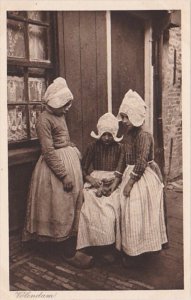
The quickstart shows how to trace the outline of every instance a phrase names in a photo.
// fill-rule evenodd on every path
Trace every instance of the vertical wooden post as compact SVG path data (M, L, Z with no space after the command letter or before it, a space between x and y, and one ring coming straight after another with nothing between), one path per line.
M163 40L163 36L162 31L156 31L158 32L155 31L153 36L154 42L154 49L153 53L155 57L154 58L153 60L154 64L154 127L155 149L155 158L159 165L160 165L161 171L164 177L164 151L163 130L162 108L162 54Z
M65 55L64 38L64 12L61 11L57 13L57 31L58 49L58 56L57 60L58 64L57 63L58 69L59 76L66 77L65 59Z
M145 21L145 39L144 44L145 42L144 49L144 86L144 99L148 107L148 111L146 117L145 124L145 128L148 129L153 135L153 66L151 62L152 52L152 31L151 20L147 21L149 20Z

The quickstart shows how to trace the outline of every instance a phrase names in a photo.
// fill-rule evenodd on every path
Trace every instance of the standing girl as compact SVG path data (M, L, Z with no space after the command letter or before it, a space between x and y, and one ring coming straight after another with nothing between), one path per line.
M118 121L112 113L105 113L98 121L97 127L98 129L98 136L93 131L90 135L96 139L96 141L90 143L82 160L83 175L86 182L84 186L84 202L81 210L80 217L77 244L77 249L81 249L92 246L98 246L96 250L101 256L103 261L112 262L114 259L112 252L114 246L119 250L121 245L120 232L120 208L119 189L116 189L122 177L121 168L121 164L123 156L123 148L119 141L123 138L117 138L118 126Z
M123 122L127 129L126 141L124 145L125 149L125 165L127 166L124 173L121 188L121 196L120 194L121 207L122 249L124 253L130 256L136 256L146 252L157 251L161 249L163 244L167 242L166 228L164 216L163 197L163 186L161 173L159 168L154 159L154 149L153 138L151 134L143 130L142 126L144 122L146 113L146 107L145 103L139 95L131 90L129 90L126 94L119 109L118 115L118 119Z
M72 250L67 242L61 243L64 241L69 241L71 237L75 237L77 233L78 217L82 202L82 192L83 184L80 160L80 153L73 143L71 143L64 115L68 110L72 104L73 96L66 83L65 79L58 77L47 89L44 97L46 104L46 110L40 116L36 125L37 134L40 142L42 153L37 163L33 173L28 198L26 220L23 233L23 241L34 239L40 242L51 242L62 247L64 244L63 252L67 257L73 255Z

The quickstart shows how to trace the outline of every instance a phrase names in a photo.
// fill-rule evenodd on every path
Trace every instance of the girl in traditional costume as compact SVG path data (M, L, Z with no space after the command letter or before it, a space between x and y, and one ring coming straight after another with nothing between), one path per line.
M154 147L153 138L151 134L143 130L142 126L144 122L146 114L146 105L142 98L135 91L129 90L126 94L119 109L118 116L118 120L123 122L126 127L127 131L125 138L124 149L125 151L124 164L126 168L124 172L121 187L120 199L121 205L121 223L122 245L122 250L127 256L124 255L124 262L130 256L137 256L143 253L161 250L163 244L167 243L167 238L164 214L163 187L163 179L158 165L154 160Z
M65 115L72 104L73 96L64 78L58 77L47 89L44 97L46 104L46 109L39 117L36 126L37 133L41 147L42 153L37 163L33 173L28 198L26 220L23 233L23 241L34 239L40 242L53 242L62 249L61 253L67 257L74 256L75 244L72 251L70 242L72 237L76 237L77 233L79 214L83 199L82 194L83 182L80 158L80 152L71 141L65 119Z
M96 140L88 145L87 149L83 157L82 162L83 175L86 182L83 189L84 197L84 202L81 210L77 242L77 250L93 246L98 246L95 253L99 253L104 261L112 262L114 258L114 253L113 248L120 250L121 243L120 232L120 206L119 189L117 188L121 180L122 175L121 170L121 165L123 157L123 148L120 142L122 138L117 138L118 126L118 121L112 113L107 113L99 118L97 126L98 134L91 132L91 136Z

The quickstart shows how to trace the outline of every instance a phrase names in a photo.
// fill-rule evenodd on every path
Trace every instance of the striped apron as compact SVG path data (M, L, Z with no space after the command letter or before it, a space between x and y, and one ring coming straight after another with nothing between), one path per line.
M135 182L128 198L123 195L124 188L130 178L130 175L135 165L128 165L124 173L120 189L121 218L122 250L128 255L134 256L146 252L161 250L163 244L167 242L166 229L165 225L163 201L163 187L164 187L156 173L148 166L139 180Z

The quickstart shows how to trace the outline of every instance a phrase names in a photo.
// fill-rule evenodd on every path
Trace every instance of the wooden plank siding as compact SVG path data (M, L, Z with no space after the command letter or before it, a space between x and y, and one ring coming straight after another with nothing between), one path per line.
M72 106L67 116L67 122L70 134L72 141L76 143L79 148L82 149L82 126L83 122L82 105L81 79L81 57L80 52L81 54L80 45L80 29L79 25L80 21L80 12L63 12L64 32L64 41L65 61L63 67L65 67L65 73L66 73L65 77L67 81L68 85L72 92L74 97L74 101Z
M106 55L107 51L106 38L107 40L106 33L106 12L96 12L96 34L97 54L97 93L98 113L98 117L99 117L108 110L107 103L107 62Z
M16 230L20 228L23 228L24 224L26 209L27 198L29 185L31 180L32 172L34 168L35 164L35 162L27 162L29 163L25 163L18 165L14 165L10 167L9 168L9 175L8 173L9 184L9 230L12 231Z
M74 95L74 100L73 105L67 116L67 122L71 138L71 139L79 148L83 152L88 144L91 140L90 134L91 130L96 130L97 121L100 116L107 111L107 86L106 31L106 23L105 12L81 11L82 12L72 11L58 12L58 32L64 32L58 35L59 63L59 74L65 77L69 87Z
M112 70L112 101L113 113L117 114L119 107L124 96L126 92L130 89L137 91L144 99L144 22L141 20L125 12L117 11L111 13L111 28Z
M57 15L57 20L58 28L57 32L58 40L59 45L63 45L64 43L64 31L63 16L63 12L58 12ZM66 76L65 71L65 67L64 62L65 64L64 53L64 47L60 48L59 47L58 56L58 62L59 66L62 65L62 68L59 68L59 75L63 77L65 77Z
M95 12L80 12L80 24L81 40L80 38L81 46L81 67L82 89L82 100L83 122L83 146L90 140L89 134L90 136L90 131L96 127L98 115L97 112L97 75L96 68L97 70L96 51L96 41Z

